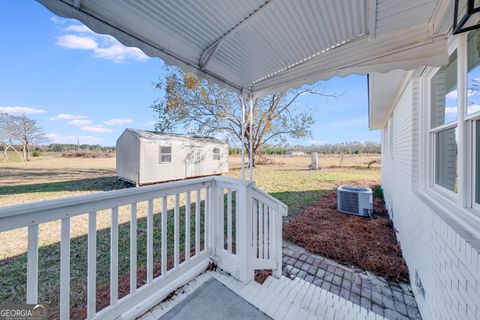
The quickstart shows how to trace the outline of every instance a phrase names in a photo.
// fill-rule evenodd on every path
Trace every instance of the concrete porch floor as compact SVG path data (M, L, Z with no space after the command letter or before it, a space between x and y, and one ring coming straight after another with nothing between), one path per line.
M204 283L197 289L159 319L164 320L198 319L199 320L225 320L223 319L236 320L248 319L257 320L265 320L272 319L235 293L213 277Z
M173 297L162 302L138 319L145 320L190 319L197 319L197 315L205 314L205 307L197 304L190 306L181 305L182 301L186 301L185 304L190 304L189 296L193 295L195 291L201 289L203 284L213 278L219 281L241 299L248 303L248 308L254 307L256 316L265 315L269 317L257 319L283 319L287 320L302 319L309 320L318 319L339 320L384 319L384 317L318 287L299 278L293 280L283 276L279 279L269 277L262 285L253 281L246 285L229 276L218 271L213 272L209 271L203 273L183 287L177 290ZM217 319L217 310L208 312L210 319ZM224 296L219 301L227 304L228 296ZM207 304L212 303L206 298L202 303ZM239 319L251 319L247 316ZM218 315L222 316L221 310ZM178 305L179 309L175 310Z
M232 277L219 271L205 272L174 293L173 297L159 304L141 317L142 320L203 319L330 319L421 319L411 287L407 284L390 281L367 272L341 265L332 260L310 253L300 247L284 241L283 252L283 276L279 279L269 277L263 285L253 282L245 285Z

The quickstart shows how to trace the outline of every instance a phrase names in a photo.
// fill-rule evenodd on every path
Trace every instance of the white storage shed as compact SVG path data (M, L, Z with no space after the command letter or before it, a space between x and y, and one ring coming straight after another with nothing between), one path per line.
M228 172L228 144L216 138L173 134L165 134L152 131L133 129L126 129L116 142L116 170L118 178L140 185L218 174Z

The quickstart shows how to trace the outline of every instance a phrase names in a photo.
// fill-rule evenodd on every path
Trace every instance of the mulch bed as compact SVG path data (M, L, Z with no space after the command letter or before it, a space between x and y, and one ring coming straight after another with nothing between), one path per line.
M374 207L375 213L373 218L365 218L337 212L337 202L336 189L326 193L319 199L319 203L306 209L299 217L283 225L283 234L285 239L303 247L310 252L333 259L343 264L360 268L395 281L408 282L409 278L408 269L402 255L401 250L396 238L395 230L382 201L374 196ZM379 184L378 181L351 181L347 184L352 184L373 187Z

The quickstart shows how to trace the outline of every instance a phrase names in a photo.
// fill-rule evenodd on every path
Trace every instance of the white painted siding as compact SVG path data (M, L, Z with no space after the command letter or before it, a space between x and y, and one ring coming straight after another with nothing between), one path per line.
M152 183L160 181L167 181L185 178L185 163L187 155L187 145L183 144L167 143L148 142L144 141L141 143L140 176L140 184ZM159 158L160 154L159 150L160 146L172 146L172 161L169 163L160 163Z
M435 204L418 195L420 164L420 131L419 118L421 105L419 97L420 90L419 81L414 78L405 88L392 113L393 131L386 126L382 131L382 143L392 142L395 146L384 146L382 150L382 183L387 203L390 208L401 246L410 271L411 280L422 316L425 320L454 319L480 319L480 257L477 243L457 224L452 219L440 214ZM388 150L394 150L393 159L389 154ZM420 282L424 289L424 297L420 288Z
M121 178L129 181L134 182L138 181L140 166L140 144L137 138L128 131L124 131L117 141L116 146L116 171L117 175Z

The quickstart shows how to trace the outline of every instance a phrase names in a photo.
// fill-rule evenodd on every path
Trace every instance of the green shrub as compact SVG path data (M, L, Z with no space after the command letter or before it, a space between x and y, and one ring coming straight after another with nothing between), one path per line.
M375 186L372 190L374 195L383 202L384 202L384 196L382 187L379 185Z
M38 157L42 154L38 151L33 151L32 154L33 157Z

